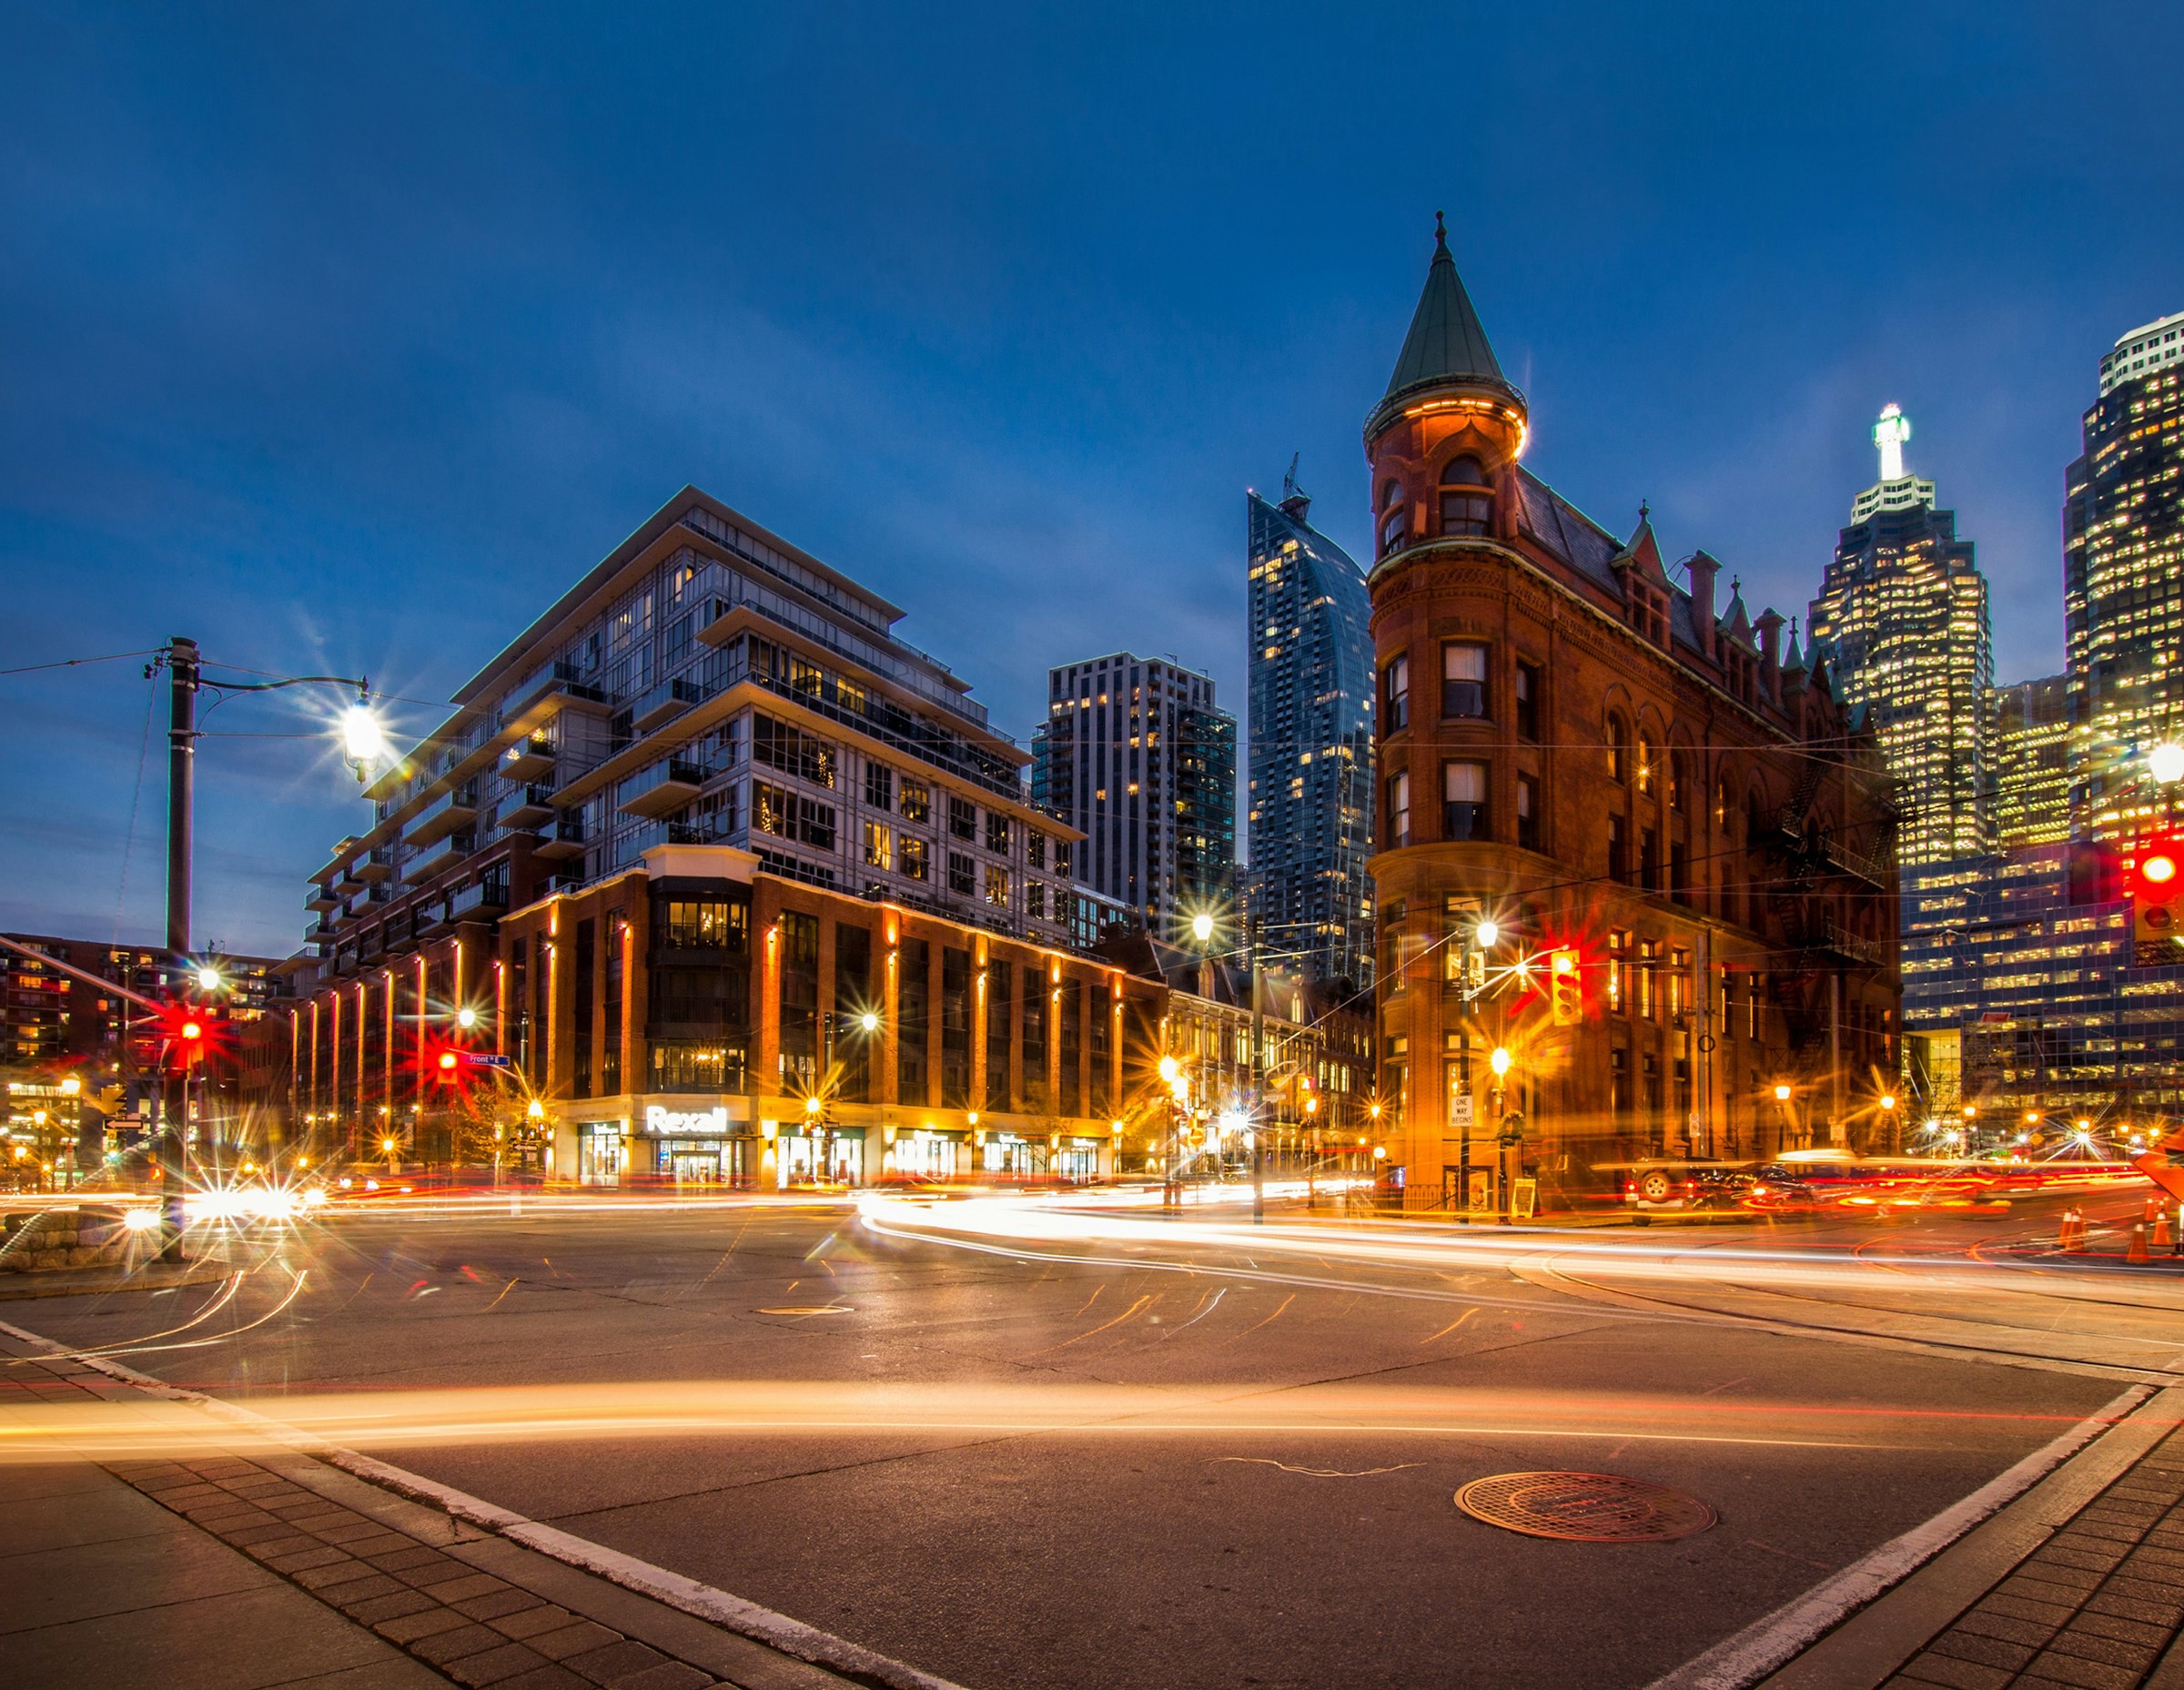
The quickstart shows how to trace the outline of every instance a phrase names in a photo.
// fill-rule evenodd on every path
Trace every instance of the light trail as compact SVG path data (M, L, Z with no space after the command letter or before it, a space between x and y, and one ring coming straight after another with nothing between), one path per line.
M25 1464L67 1459L139 1460L305 1441L361 1451L762 1437L816 1439L929 1436L1158 1439L1598 1441L1848 1451L1960 1448L1982 1427L2000 1432L2076 1417L1815 1406L1686 1396L1312 1385L1268 1393L1107 1385L976 1383L925 1385L701 1380L325 1393L229 1398L266 1423L258 1429L167 1399L56 1401L42 1397L0 1405L0 1463Z

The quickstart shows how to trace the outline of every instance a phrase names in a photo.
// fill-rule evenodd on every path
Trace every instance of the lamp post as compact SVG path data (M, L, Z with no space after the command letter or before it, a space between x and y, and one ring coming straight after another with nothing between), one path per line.
M205 681L197 641L177 635L146 671L147 677L164 665L169 675L169 760L166 944L169 957L170 983L177 999L186 999L193 981L184 963L189 950L194 829L194 774L197 693L207 684L223 693L268 692L298 684L326 683L358 688L359 699L343 715L344 753L362 782L384 749L384 736L370 708L369 680L318 675L247 683ZM162 1088L160 1153L162 1260L175 1262L183 1260L184 1189L187 1169L187 1065L170 1060Z
M1261 1140L1265 1110L1264 1082L1264 1018L1261 966L1257 921L1247 912L1243 923L1250 997L1249 1116L1253 1181L1253 1223L1263 1224L1265 1212L1264 1153ZM1203 949L1213 938L1216 920L1210 912L1201 910L1191 917L1189 927L1192 937Z

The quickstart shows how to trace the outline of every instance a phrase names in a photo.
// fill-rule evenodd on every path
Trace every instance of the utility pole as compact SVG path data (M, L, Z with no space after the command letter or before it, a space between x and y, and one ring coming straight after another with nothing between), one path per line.
M1253 1189L1253 1223L1263 1224L1265 1215L1264 1154L1261 1137L1266 1103L1264 1081L1264 1022L1260 972L1259 912L1255 910L1247 916L1251 1014L1251 1044Z
M170 681L169 771L166 947L168 953L169 984L177 1003L184 1000L193 984L187 964L191 920L192 838L196 698L199 675L197 645L194 640L176 635L167 654ZM179 1262L183 1258L187 1155L188 1074L177 1049L164 1077L160 1146L162 1230L161 1260Z

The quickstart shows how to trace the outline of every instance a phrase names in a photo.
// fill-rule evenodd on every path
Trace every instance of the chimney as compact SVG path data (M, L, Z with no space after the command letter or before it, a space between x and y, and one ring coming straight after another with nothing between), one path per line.
M1761 676L1763 691L1778 706L1781 703L1779 636L1785 619L1770 606L1756 620L1761 649Z
M1699 550L1688 561L1694 612L1693 620L1702 652L1709 660L1716 657L1716 618L1714 606L1716 580L1720 563L1703 550Z

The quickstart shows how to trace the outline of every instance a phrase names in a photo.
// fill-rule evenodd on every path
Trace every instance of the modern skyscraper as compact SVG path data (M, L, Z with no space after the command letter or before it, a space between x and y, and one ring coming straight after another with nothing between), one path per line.
M2184 312L2167 316L2121 337L2099 366L2099 398L2083 415L2083 455L2068 468L2064 511L2067 660L2074 716L2072 794L2075 819L2096 837L2126 836L2163 805L2142 761L2154 745L2184 733Z
M1167 937L1187 908L1228 900L1234 890L1236 727L1234 716L1216 707L1214 681L1171 660L1146 659L1123 652L1051 669L1049 716L1032 736L1032 799L1088 835L1076 852L1076 878L1124 905L1155 934Z
M2068 675L2058 675L2015 683L1997 691L1996 774L1993 810L1997 846L2004 851L2061 843L2069 834L2068 798L2069 701Z
M1341 547L1306 521L1310 499L1296 486L1293 470L1278 505L1248 492L1249 718L1249 845L1253 894L1270 950L1295 955L1312 978L1369 986L1373 977L1372 894L1366 862L1371 852L1373 653L1364 573Z
M1899 793L1898 858L1908 866L1973 855L1992 846L1987 795L1993 774L1993 714L1987 700L1993 672L1987 585L1976 565L1973 542L1956 536L1954 511L1936 509L1935 483L1905 471L1902 450L1910 435L1910 422L1893 403L1884 410L1873 433L1880 453L1880 480L1854 500L1852 524L1840 531L1836 552L1810 610L1811 635L1833 656L1837 684L1846 705L1867 712Z

